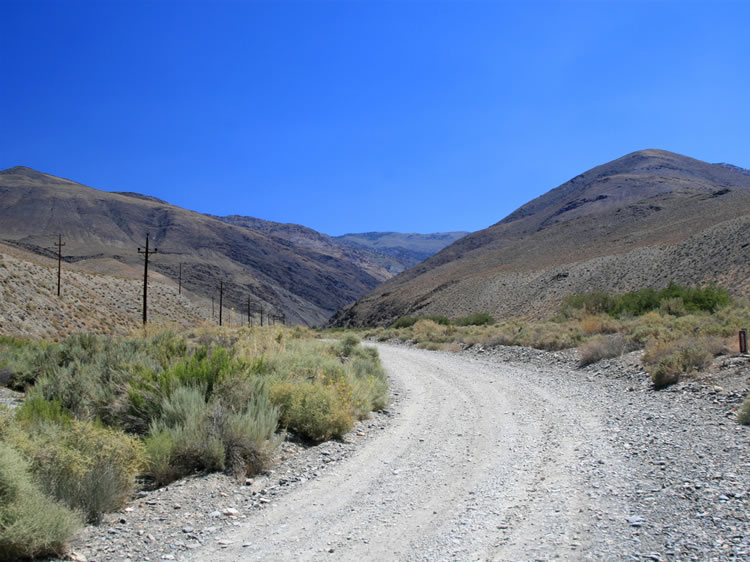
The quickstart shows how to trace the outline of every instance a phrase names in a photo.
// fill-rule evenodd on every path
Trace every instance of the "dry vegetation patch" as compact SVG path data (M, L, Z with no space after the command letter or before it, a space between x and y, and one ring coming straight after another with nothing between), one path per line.
M223 329L205 327L181 333L149 329L145 336L123 338L78 334L58 343L0 337L0 363L9 385L26 389L26 400L18 409L4 412L0 430L0 445L22 460L0 468L0 479L6 478L11 488L26 489L31 481L34 497L96 522L104 513L120 508L133 491L137 476L142 486L159 486L197 471L224 471L242 480L269 467L287 430L304 440L319 441L342 436L358 420L388 405L388 383L375 349L362 347L358 338L346 337L336 344L314 340L309 330L276 327ZM0 541L10 552L57 552L70 530L66 527L49 540L40 534L27 551L17 541L26 535L8 532L0 518ZM78 516L70 515L64 520L75 522ZM17 521L26 521L21 513Z

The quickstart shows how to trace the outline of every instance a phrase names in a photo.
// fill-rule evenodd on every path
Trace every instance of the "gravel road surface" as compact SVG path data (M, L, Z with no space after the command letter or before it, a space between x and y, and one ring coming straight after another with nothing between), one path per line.
M540 361L522 363L380 345L378 349L398 398L391 408L389 425L319 476L293 488L195 550L178 555L197 560L382 560L693 559L750 559L750 430L728 418L727 407L681 393L655 392L625 379Z

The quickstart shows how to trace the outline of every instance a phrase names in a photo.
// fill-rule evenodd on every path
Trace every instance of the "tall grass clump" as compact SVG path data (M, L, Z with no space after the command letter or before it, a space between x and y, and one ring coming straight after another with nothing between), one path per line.
M36 485L28 463L20 452L6 443L0 441L0 561L9 561L46 556L62 555L66 542L83 522L80 515L44 494Z

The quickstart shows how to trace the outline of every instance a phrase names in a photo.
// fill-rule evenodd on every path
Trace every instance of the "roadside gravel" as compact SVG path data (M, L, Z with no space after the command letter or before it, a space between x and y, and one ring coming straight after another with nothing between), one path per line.
M630 559L721 560L750 559L750 430L731 419L743 392L725 392L690 382L655 393L634 360L607 361L577 370L572 353L549 353L519 348L473 349L452 355L383 345L377 347L391 378L394 400L388 411L362 423L344 440L306 449L292 443L284 445L282 463L272 472L243 486L219 475L191 479L142 496L126 511L111 516L103 526L86 528L72 548L88 560L157 559L214 560L367 559L431 560ZM747 380L747 368L737 375Z

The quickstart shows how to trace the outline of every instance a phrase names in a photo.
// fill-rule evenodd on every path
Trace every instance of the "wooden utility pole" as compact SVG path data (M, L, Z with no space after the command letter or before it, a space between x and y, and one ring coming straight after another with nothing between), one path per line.
M178 292L181 296L182 275L182 263L179 264L179 265L178 288Z
M213 294L211 298L212 300L212 321L215 317L215 303L214 305L215 300L215 296Z
M263 326L264 314L263 306L261 303L260 308L260 324L261 328Z
M222 320L223 298L223 281L224 280L220 281L219 296L219 326L222 326Z
M58 234L58 242L54 244L58 249L58 263L57 286L57 296L60 297L61 293L61 249L66 244L62 243L61 234Z
M147 325L147 300L148 278L148 269L149 255L157 253L158 249L149 250L149 235L147 232L146 239L146 245L143 251L139 246L138 253L144 255L144 275L143 298L143 325Z
M250 327L251 325L251 307L250 296L248 296L247 301L247 322Z

